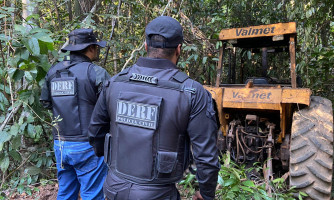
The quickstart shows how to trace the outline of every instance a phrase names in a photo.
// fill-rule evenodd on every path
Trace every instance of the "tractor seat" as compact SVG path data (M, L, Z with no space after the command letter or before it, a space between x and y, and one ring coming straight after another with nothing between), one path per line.
M247 78L246 82L245 80L245 84L246 84L251 81L252 81L254 85L265 85L269 84L269 82L267 78L263 77L250 77L252 78Z

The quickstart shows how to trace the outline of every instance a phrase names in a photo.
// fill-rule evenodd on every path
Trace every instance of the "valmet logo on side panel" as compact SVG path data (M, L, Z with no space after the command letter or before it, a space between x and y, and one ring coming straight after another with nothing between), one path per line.
M255 103L259 102L266 103L280 103L281 101L281 96L282 90L280 89L251 89L245 88L239 89L229 88L225 88L224 91L224 101L236 102L240 102L245 103L243 102L251 103Z
M245 95L245 94L233 91L233 98L236 99L236 98L240 99L244 98L251 99L270 99L270 98L272 94L271 92L265 92L251 93L247 95Z
M255 35L260 35L265 34L274 33L275 27L276 26L269 28L242 28L238 29L237 27L236 32L236 36L240 36Z

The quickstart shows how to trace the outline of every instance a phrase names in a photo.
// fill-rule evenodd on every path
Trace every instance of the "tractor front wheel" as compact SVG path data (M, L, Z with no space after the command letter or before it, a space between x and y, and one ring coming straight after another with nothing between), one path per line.
M333 116L332 103L327 99L316 96L312 96L310 106L304 109L295 112L293 116L290 150L290 186L294 186L299 191L305 192L308 196L307 199L329 200L331 196L333 156Z

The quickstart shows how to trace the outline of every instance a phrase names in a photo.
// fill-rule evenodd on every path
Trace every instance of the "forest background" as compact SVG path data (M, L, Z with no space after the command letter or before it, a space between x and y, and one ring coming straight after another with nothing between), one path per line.
M303 81L303 87L311 88L314 95L319 95L334 101L334 4L332 0L238 0L113 0L0 0L0 139L0 191L8 190L31 193L29 185L45 183L56 178L54 157L52 146L51 126L56 122L49 111L43 109L39 102L40 91L46 74L51 65L66 56L58 50L64 45L68 33L75 28L93 28L98 33L98 38L108 41L108 47L101 50L100 60L97 64L106 68L112 76L134 63L138 57L145 56L144 45L144 28L149 21L162 14L177 18L184 28L185 41L183 45L183 51L179 64L180 68L202 84L214 84L218 59L219 48L222 44L217 40L220 29L293 21L297 22L297 73ZM283 79L289 79L289 57L287 53L274 57L269 55L270 62L268 75ZM253 53L249 51L237 52L246 62L244 77L258 76L261 72L261 54ZM222 75L223 82L227 80L228 64L225 60ZM241 59L236 59L237 67ZM237 77L237 82L244 82Z

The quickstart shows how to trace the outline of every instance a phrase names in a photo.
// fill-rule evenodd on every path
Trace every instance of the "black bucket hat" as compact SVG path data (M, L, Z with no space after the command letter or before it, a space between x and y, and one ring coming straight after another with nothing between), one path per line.
M175 19L171 17L167 16L161 16L154 19L147 25L145 30L146 38L146 42L148 46L151 46L157 48L175 48L180 44L182 44L183 40L183 30L181 24ZM154 35L160 35L164 37L166 41L162 43L160 42L155 43L151 41L151 36Z
M60 50L63 52L70 51L79 51L84 49L90 45L94 44L98 45L103 48L104 47L106 46L106 41L100 41L98 42L95 35L94 34L92 29L76 29L74 30L68 34L69 40L69 44Z

